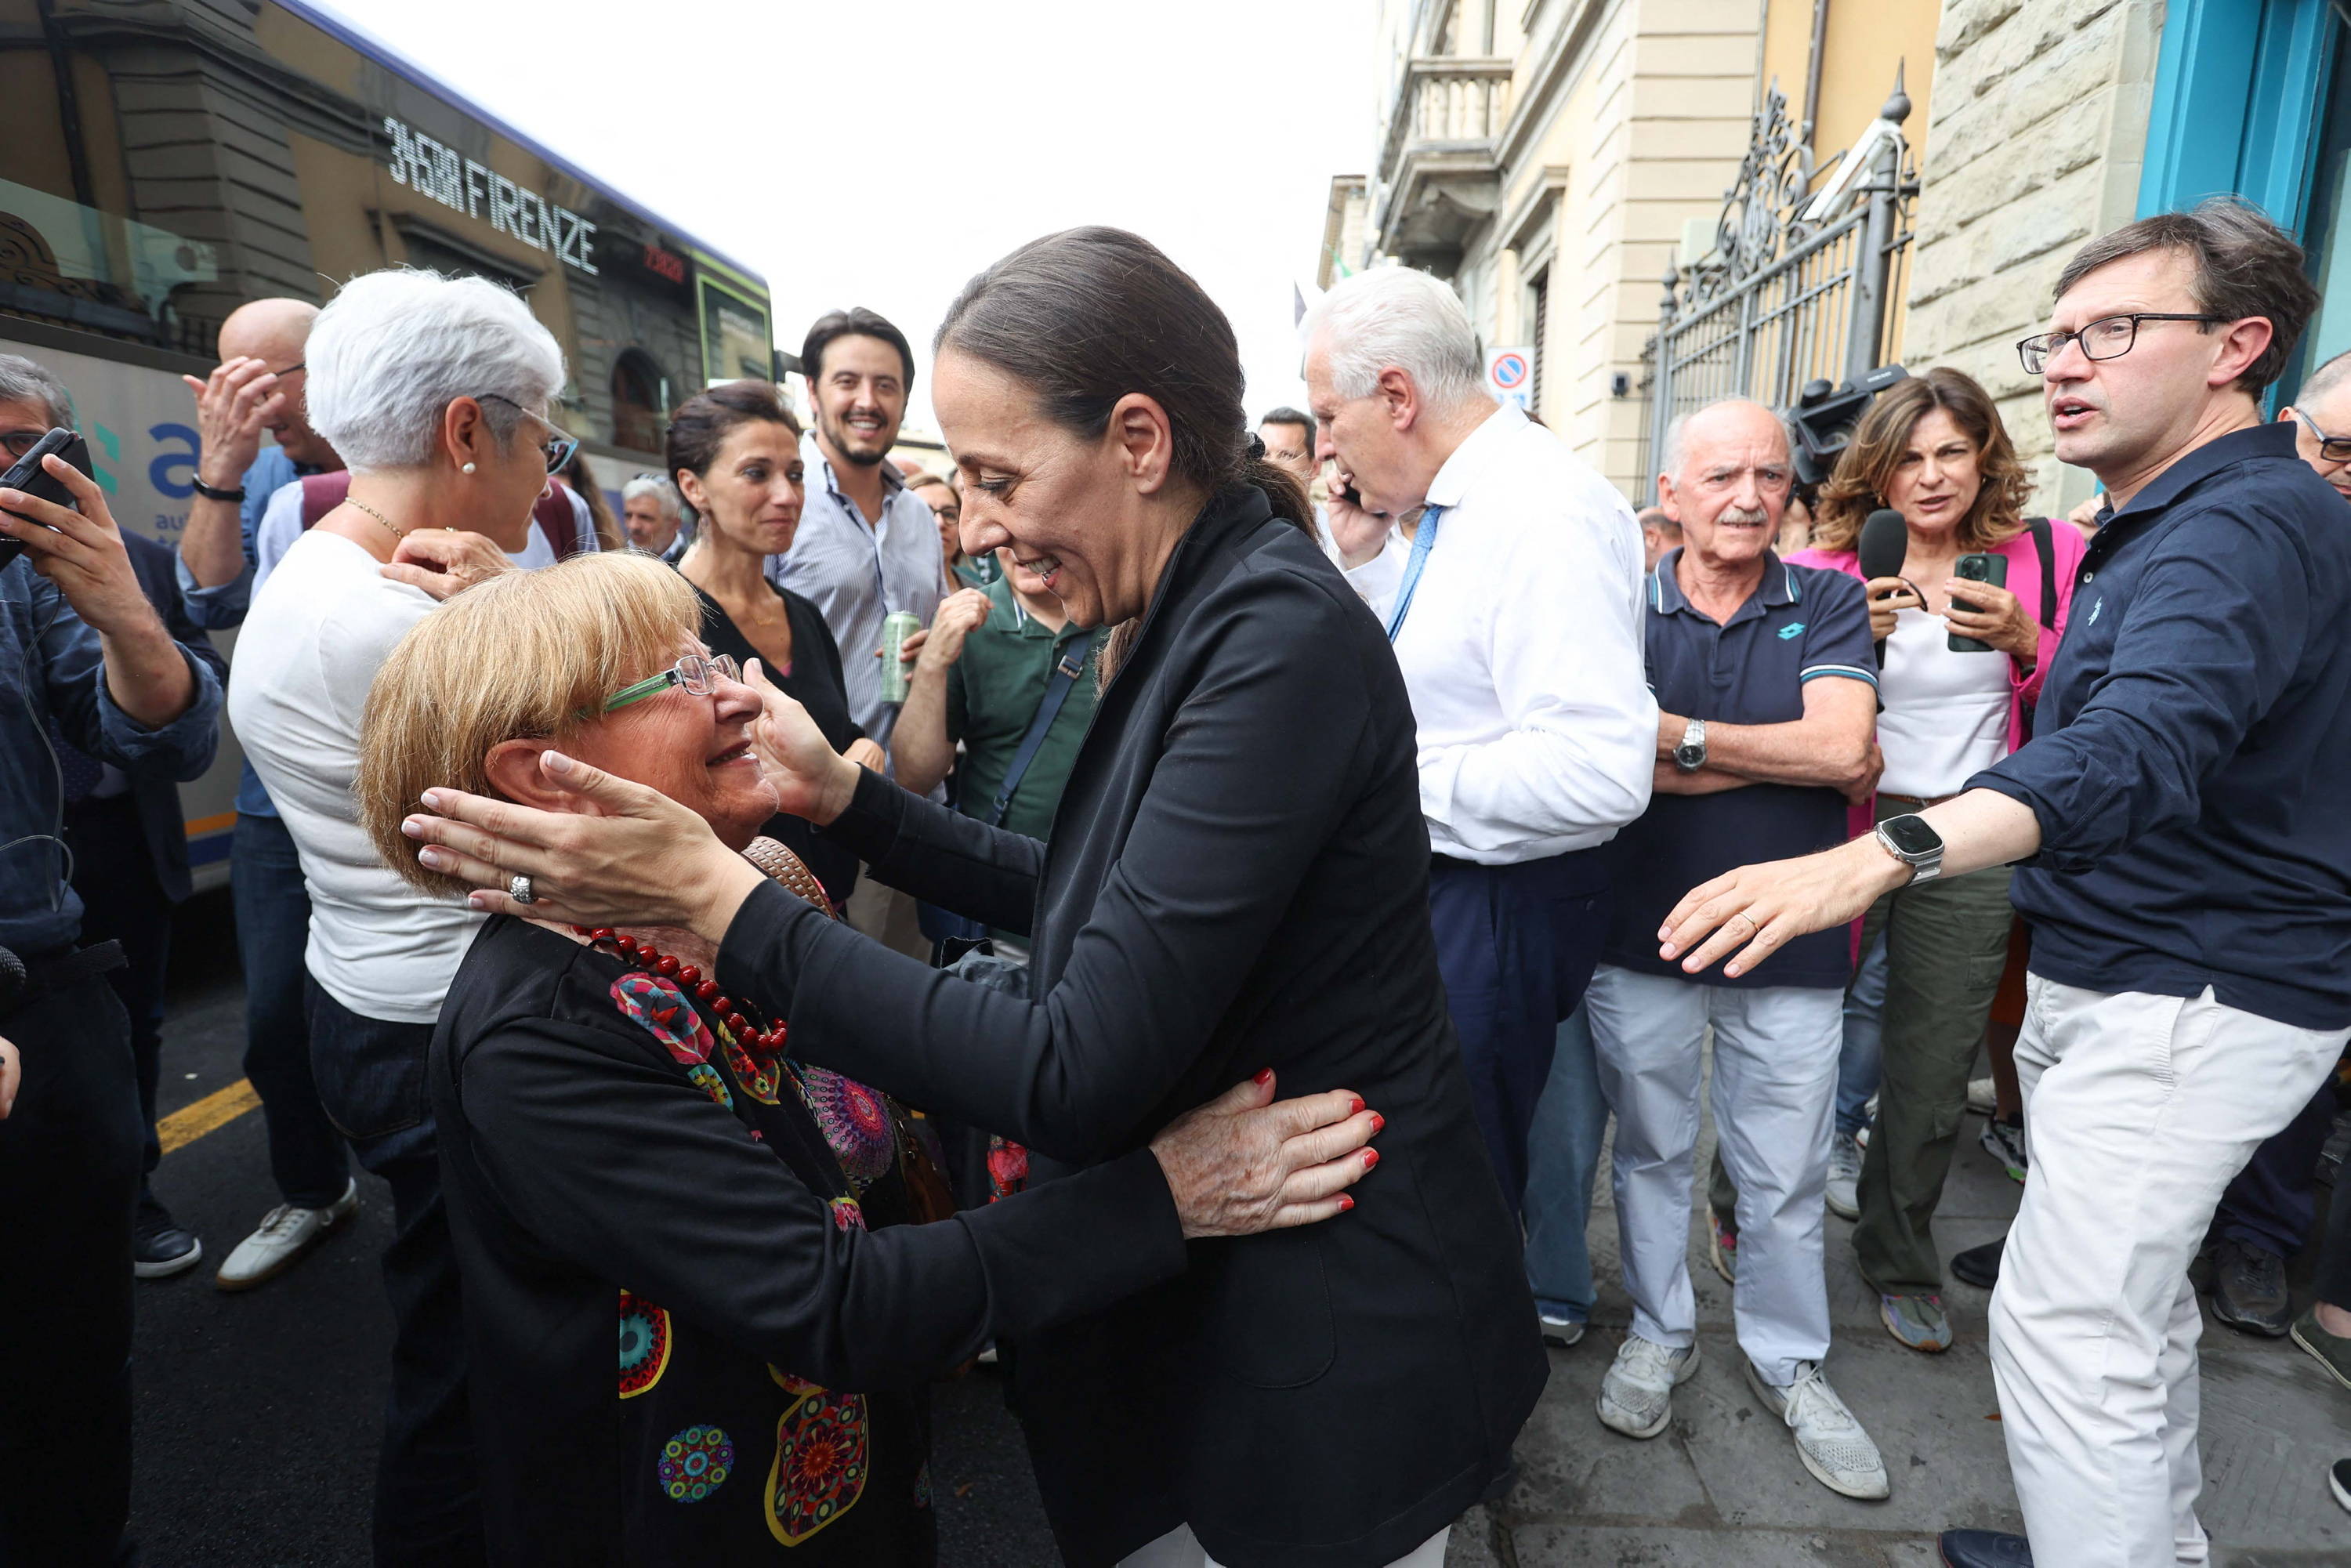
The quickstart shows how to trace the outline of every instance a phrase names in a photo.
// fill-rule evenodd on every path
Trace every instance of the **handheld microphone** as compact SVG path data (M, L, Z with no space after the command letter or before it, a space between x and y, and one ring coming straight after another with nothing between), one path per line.
M1894 509L1882 507L1872 512L1864 524L1857 545L1858 562L1865 580L1899 576L1907 552L1907 528L1902 514ZM1876 643L1876 658L1882 670L1885 662L1886 643L1882 639Z
M26 969L16 953L0 946L0 1017L13 1010L20 1000L26 987Z

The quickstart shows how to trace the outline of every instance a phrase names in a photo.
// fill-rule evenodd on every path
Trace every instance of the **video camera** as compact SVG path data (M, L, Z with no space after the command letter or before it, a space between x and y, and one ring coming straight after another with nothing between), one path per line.
M1810 507L1815 489L1829 478L1856 424L1876 395L1908 376L1906 369L1896 363L1872 370L1860 379L1835 385L1822 378L1804 385L1794 406L1785 415L1795 437L1794 469L1796 492Z

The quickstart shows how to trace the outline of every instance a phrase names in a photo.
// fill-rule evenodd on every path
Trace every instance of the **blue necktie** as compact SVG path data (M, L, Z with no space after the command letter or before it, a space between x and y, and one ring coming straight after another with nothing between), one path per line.
M1394 643L1407 615L1421 575L1437 537L1440 517L1446 507L1430 504L1425 509L1416 530L1409 558L1386 630L1389 640Z

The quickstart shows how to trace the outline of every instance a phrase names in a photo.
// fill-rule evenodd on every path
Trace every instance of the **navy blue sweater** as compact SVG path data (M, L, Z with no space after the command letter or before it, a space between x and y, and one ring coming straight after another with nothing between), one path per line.
M2065 637L2048 671L2031 743L1970 782L2025 802L2039 819L2043 848L2015 876L2013 900L2032 928L2032 970L2053 981L2096 990L2194 998L2210 986L2222 1004L2301 1028L2351 1028L2351 509L2297 457L2292 425L2271 423L2222 436L2188 454L2114 514L2082 564Z

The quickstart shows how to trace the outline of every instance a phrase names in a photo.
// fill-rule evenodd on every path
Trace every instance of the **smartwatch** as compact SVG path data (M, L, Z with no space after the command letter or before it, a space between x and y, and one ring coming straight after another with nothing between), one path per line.
M215 502L229 503L242 503L246 497L246 491L241 486L226 489L212 486L198 478L192 478L191 483L195 493L203 497Z
M1940 874L1946 845L1938 831L1920 816L1914 813L1889 818L1876 824L1874 837L1883 849L1915 870L1910 884L1929 881Z
M1705 766L1707 759L1706 724L1702 719L1691 718L1687 721L1683 737L1672 753L1672 760L1678 770L1685 772L1695 772Z

